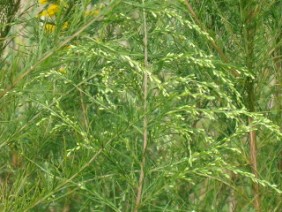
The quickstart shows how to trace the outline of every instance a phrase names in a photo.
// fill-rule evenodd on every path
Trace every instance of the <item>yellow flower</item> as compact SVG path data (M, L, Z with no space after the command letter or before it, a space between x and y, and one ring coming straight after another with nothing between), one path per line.
M48 9L45 9L41 12L39 14L40 17L44 17L48 16L51 17L56 15L56 12L57 14L60 8L58 4L51 4L46 8Z
M49 0L38 0L39 4L46 4L48 1Z
M44 25L44 30L47 32L51 33L55 31L55 27L57 27L53 24L47 23Z
M44 30L49 33L50 33L54 32L57 26L53 23L48 23L44 24ZM62 30L66 30L67 29L69 25L68 26L68 22L64 22L64 23L61 28Z
M62 27L63 31L64 30L68 29L69 25L68 22L64 22L63 26Z

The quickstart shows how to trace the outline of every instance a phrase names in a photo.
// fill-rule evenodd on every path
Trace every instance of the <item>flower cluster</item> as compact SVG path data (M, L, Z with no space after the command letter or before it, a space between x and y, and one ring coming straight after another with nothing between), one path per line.
M62 8L64 7L66 8L67 6L63 1L55 2L47 0L39 0L38 2L40 6L43 6L43 8L38 14L38 16L40 19L44 24L44 30L47 32L51 33L55 31L57 26L56 25L56 16L60 13ZM64 22L61 27L61 29L66 30L68 27L68 22Z
M51 33L55 31L57 27L56 22L56 17L60 15L70 9L68 3L64 0L38 0L39 5L43 8L42 9L38 14L39 19L44 23L44 30L47 32ZM100 11L101 8L96 4L90 4L85 9L84 13L83 13L85 17L94 16L94 17L99 15ZM66 21L59 27L64 30L68 29L69 25L67 21Z

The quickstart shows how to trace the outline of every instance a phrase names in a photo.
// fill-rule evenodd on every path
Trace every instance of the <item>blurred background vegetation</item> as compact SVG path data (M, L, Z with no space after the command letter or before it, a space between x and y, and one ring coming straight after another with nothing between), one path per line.
M280 211L282 206L281 190L282 154L281 112L282 108L282 44L281 37L282 20L281 16L282 2L278 0L201 0L127 0L102 0L98 1L82 0L41 1L23 0L0 0L0 188L0 211L221 211Z

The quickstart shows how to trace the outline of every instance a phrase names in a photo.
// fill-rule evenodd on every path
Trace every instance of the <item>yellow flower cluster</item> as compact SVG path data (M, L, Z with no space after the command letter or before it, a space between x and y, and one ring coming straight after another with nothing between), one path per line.
M66 2L63 0L52 1L52 2L49 0L38 0L39 5L43 6L43 7L42 11L38 13L38 17L44 22L45 22L44 26L44 30L49 33L51 33L55 31L56 29L56 25L54 24L56 16L60 11L62 7L63 8L64 8L68 6ZM93 5L89 5L86 10L84 14L86 17L91 16L98 16L100 12L100 9L98 8L93 9ZM60 29L66 30L67 29L68 29L69 24L66 22L65 22Z
M47 32L51 33L55 31L56 27L55 22L56 15L58 14L60 10L62 5L60 1L58 2L59 1L52 3L47 0L38 0L38 3L44 7L42 11L38 13L38 17L44 22L45 22L44 26L44 30ZM61 28L62 29L64 30L68 28L68 24L66 21Z
M50 23L46 23L44 26L44 29L45 31L50 33L55 31L55 27L56 28L55 24ZM66 30L67 29L69 25L68 26L68 22L65 22L62 27L63 30Z
M42 17L52 17L56 15L59 11L60 8L58 4L52 4L54 3L50 4L45 8L47 9L45 9L39 13L39 16Z

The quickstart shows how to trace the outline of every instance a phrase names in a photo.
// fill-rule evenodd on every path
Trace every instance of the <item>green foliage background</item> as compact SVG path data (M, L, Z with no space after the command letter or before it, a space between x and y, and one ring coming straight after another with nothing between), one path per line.
M11 22L1 19L2 30L7 23L13 26L4 40L0 66L1 89L0 100L0 200L0 211L133 211L136 206L136 197L142 157L146 156L145 175L140 211L254 211L252 183L260 184L261 211L278 211L281 207L281 153L282 149L281 138L281 82L281 1L247 1L243 0L205 1L190 1L198 20L187 8L187 1L159 0L143 1L100 1L93 6L100 14L95 16L85 16L89 0L72 1L66 9L61 2L62 9L54 21L57 27L52 33L46 31L36 16L37 5L30 1L31 8L14 16ZM251 130L257 132L257 153L259 178L255 177L250 167L248 134ZM144 118L148 120L148 144L146 152L142 155ZM148 29L148 67L144 62L144 23ZM144 89L143 81L144 75L148 76L148 97L144 100ZM61 26L67 21L69 26L65 31ZM247 12L254 7L255 17ZM251 36L248 27L256 28ZM253 122L248 124L248 118L252 118ZM249 17L254 17L248 26ZM253 91L250 99L250 85ZM148 106L144 111L144 101Z

